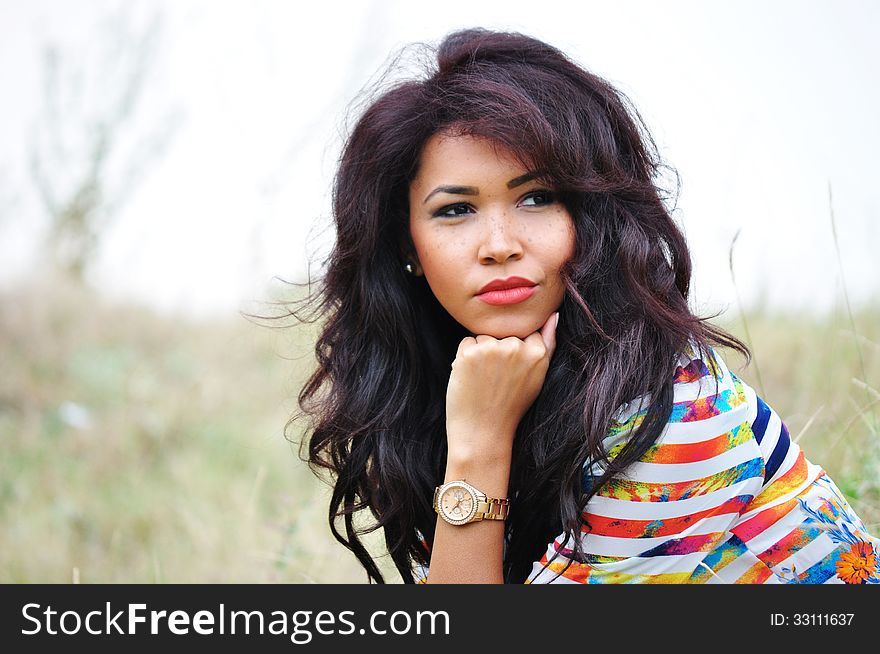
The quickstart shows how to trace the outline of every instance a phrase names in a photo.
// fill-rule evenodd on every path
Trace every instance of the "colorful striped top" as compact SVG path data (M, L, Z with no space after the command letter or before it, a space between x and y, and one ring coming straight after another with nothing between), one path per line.
M730 371L715 350L701 359L693 348L681 356L675 371L673 409L667 425L653 446L620 477L612 480L589 500L580 537L583 556L563 570L575 552L562 534L551 543L540 561L536 561L526 583L879 583L880 541L871 536L834 483L820 467L808 461L778 415L751 388ZM645 396L622 406L615 416L604 444L612 458L648 411ZM602 469L585 467L585 489ZM428 570L421 570L421 582Z

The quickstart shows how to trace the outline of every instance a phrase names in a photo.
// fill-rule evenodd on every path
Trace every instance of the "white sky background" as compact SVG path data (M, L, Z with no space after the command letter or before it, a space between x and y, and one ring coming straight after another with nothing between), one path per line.
M592 2L588 1L496 2L275 2L159 1L135 3L0 0L0 250L0 284L13 284L33 266L46 220L29 173L28 153L43 127L41 47L50 42L60 48L66 65L82 68L95 89L85 94L85 112L101 107L113 82L99 65L108 34L100 25L108 16L127 15L137 33L157 14L162 20L161 40L125 143L168 130L168 147L139 174L107 237L93 280L111 294L136 297L165 310L194 314L231 314L267 297L273 276L302 281L309 253L317 266L329 246L329 193L350 102L397 48L414 41L435 42L453 28L472 26L518 30L548 41L628 94L646 121L668 163L678 170L682 184L676 217L685 230L694 258L693 305L700 313L737 310L727 251L736 231L742 230L734 250L737 282L743 301L793 309L826 311L843 296L829 213L828 186L831 182L846 286L854 303L880 297L880 84L880 2ZM78 105L65 112L75 133ZM110 167L107 178L118 179L124 169Z

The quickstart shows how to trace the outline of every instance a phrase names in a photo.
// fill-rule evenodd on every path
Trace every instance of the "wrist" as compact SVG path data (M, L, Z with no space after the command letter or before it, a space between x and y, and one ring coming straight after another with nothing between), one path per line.
M447 462L444 483L456 480L464 480L490 497L501 498L507 498L511 462L510 453L478 456L461 452L450 452L447 458Z
M447 443L448 447L447 460L467 464L474 462L510 462L512 455L512 449L516 431L497 427L488 428L476 426L456 425L447 425Z

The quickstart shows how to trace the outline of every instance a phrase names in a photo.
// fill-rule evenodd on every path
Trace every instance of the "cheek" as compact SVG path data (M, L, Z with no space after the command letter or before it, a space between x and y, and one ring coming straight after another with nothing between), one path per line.
M442 251L442 247L434 240L427 238L423 235L418 235L421 237L414 240L415 251L424 270L427 275L434 269L443 258Z
M462 278L461 259L457 249L436 240L434 241L421 241L416 247L419 260L425 278L435 295L442 301L445 295L459 287Z
M542 240L543 262L549 278L550 301L553 305L561 302L565 294L565 287L560 274L560 269L574 256L576 244L574 227L569 220L562 220L546 232L547 238Z
M565 220L560 220L558 224L554 225L552 229L547 229L547 236L542 245L546 257L545 261L549 261L556 271L575 255L576 237L575 230L570 218L565 217Z
M465 265L464 261L467 249L467 237L462 234L454 234L447 230L417 229L411 231L415 251L426 276L430 278L447 278L457 276L456 270Z
M463 271L447 258L439 258L431 261L428 267L423 267L425 277L434 294L443 304L454 303L459 301L464 288L463 283L464 276Z

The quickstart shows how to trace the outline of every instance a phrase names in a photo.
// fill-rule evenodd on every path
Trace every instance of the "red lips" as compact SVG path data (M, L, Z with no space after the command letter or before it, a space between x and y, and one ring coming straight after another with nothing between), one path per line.
M522 277L513 276L506 279L496 279L487 284L478 291L478 295L484 293L491 291L522 287L527 286L535 286L537 283Z

